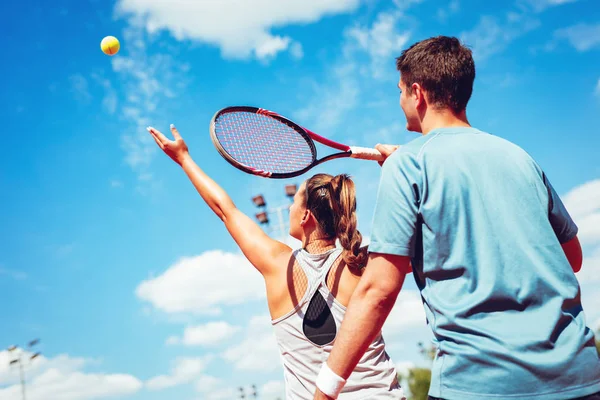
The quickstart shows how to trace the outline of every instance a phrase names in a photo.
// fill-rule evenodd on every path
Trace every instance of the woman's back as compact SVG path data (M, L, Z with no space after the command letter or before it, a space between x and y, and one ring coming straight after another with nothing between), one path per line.
M347 267L340 256L343 249L333 248L322 253L312 254L303 249L295 250L286 270L286 275L291 276L286 289L293 303L287 312L274 318L272 322L283 362L286 385L286 399L312 399L316 388L315 379L323 363L328 356L345 313L347 302L358 281L358 277L351 278ZM397 373L391 360L386 352L382 336L378 335L368 349L347 381L339 399L404 399L403 392L397 381ZM340 292L344 296L336 297Z

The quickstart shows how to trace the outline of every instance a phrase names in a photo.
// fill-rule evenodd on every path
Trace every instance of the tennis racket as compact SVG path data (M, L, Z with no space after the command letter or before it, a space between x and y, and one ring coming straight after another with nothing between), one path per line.
M350 146L330 140L315 133L274 112L260 108L245 106L232 106L219 110L213 117L210 123L210 133L213 143L220 154L233 166L247 173L268 178L279 179L295 177L303 174L312 168L329 160L349 157L369 160L382 161L384 156L376 149ZM315 141L339 151L318 159Z

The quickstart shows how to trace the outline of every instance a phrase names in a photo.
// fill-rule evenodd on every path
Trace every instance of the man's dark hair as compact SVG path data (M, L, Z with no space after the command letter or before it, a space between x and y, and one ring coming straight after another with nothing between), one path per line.
M455 114L464 111L472 93L475 76L475 67L471 50L461 44L457 37L437 36L416 43L404 51L396 60L397 68L401 75L402 82L406 84L408 93L411 93L411 85L416 82L427 92L429 101L435 108L450 108Z

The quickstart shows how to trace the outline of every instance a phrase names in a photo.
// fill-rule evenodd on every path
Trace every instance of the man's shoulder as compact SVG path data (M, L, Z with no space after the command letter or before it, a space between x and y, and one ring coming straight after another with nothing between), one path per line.
M402 154L409 156L419 157L425 153L436 153L450 150L455 151L468 151L477 146L483 146L489 149L496 148L502 151L513 151L528 155L526 151L518 145L507 139L489 132L473 127L455 127L450 128L442 128L434 130L427 134L416 138L400 146L398 153L398 158ZM474 142L471 135L476 135L479 139ZM468 142L470 146L464 147L465 142Z
M407 153L417 155L431 138L433 138L428 135L422 135L408 142L401 146L399 150L402 150L403 153Z
M395 163L402 162L402 160L411 159L416 160L419 154L429 139L425 134L412 140L406 143L399 146L398 150L393 153L388 159L392 161L391 163Z
M420 154L433 144L435 147L438 138L443 133L459 131L462 130L459 128L447 128L443 129L436 129L432 131L425 135L422 135L400 146L399 151L395 152L399 154L403 154L406 156L417 156ZM470 131L475 131L486 134L487 133L471 128L470 127Z

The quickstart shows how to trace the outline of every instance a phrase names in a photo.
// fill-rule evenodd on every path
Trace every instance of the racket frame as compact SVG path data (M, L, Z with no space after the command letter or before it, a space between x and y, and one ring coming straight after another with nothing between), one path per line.
M320 164L333 159L352 157L352 147L331 140L317 134L299 125L287 118L279 114L269 110L250 106L230 106L217 111L213 116L210 122L209 129L211 139L214 145L221 156L234 167L244 172L255 175L273 179L285 179L295 177L303 174L314 167ZM285 173L278 173L261 170L244 164L234 159L223 147L217 137L215 129L215 123L220 116L232 112L247 112L266 116L275 119L293 129L305 139L311 151L313 160L309 165L297 171ZM317 151L313 141L318 142L333 149L340 150L340 152L328 155L320 159L317 159Z

